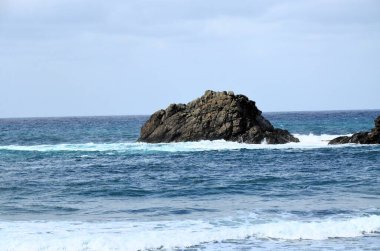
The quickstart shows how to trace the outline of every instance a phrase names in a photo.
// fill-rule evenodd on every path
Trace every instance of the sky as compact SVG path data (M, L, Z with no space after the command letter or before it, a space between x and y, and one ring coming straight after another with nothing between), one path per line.
M256 101L258 108L265 112L280 111L348 110L353 109L380 109L380 0L138 0L0 0L0 117L90 116L97 115L133 115L150 114L173 103L186 103L201 95L208 89L219 91L231 90L238 94L243 94Z

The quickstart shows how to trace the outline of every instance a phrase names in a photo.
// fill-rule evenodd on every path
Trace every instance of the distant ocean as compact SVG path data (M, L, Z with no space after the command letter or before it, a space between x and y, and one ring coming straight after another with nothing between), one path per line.
M338 111L332 112L263 113L277 127L288 129L302 141L281 145L252 145L221 141L208 141L181 143L157 144L136 143L141 125L147 120L148 116L0 119L0 250L103 250L245 250L380 250L380 145L352 145L328 146L327 142L334 137L371 129L374 125L373 121L380 111Z

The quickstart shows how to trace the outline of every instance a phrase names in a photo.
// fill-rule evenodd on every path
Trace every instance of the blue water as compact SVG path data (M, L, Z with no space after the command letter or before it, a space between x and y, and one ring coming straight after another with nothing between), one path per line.
M147 120L148 116L54 118L0 119L0 250L287 250L380 250L380 146L356 145L328 146L327 141L337 136L368 130L373 127L373 121L380 111L343 111L339 112L304 112L264 114L276 127L285 128L300 138L301 142L282 145L251 145L220 141L209 141L163 144L136 143L141 125Z

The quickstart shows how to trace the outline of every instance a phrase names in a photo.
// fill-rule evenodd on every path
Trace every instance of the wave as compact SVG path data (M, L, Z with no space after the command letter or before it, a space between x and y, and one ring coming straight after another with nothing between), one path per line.
M299 241L304 240L323 240L331 238L347 238L360 237L371 234L378 235L380 228L380 215L370 215L346 219L329 219L322 221L275 221L267 223L258 223L252 222L252 218L225 219L217 221L198 221L194 220L149 222L105 222L101 223L81 222L0 222L0 249L5 250L134 250L169 249L190 247L207 243L234 241L248 239L255 239L259 240L266 239Z
M291 143L275 145L269 145L264 140L262 144L250 144L226 141L224 140L189 142L163 143L156 143L156 144L136 142L116 143L94 143L72 144L39 145L12 145L0 146L0 150L23 151L38 151L42 152L53 151L84 151L88 152L95 151L117 151L121 152L134 151L162 151L166 152L197 151L228 150L251 149L286 149L299 148L308 149L326 147L337 147L335 146L329 146L328 141L340 135L312 135L314 134L304 135L296 134L294 135L300 139L300 143Z
M8 145L0 146L0 150L19 151L36 151L40 152L63 151L102 152L116 151L119 152L183 152L206 151L212 151L216 150L220 151L227 150L254 149L310 149L330 147L341 147L352 146L356 144L328 146L328 141L340 135L315 135L311 134L307 135L296 134L294 135L300 139L300 143L291 143L275 145L266 144L265 141L261 144L250 144L224 141L224 140L190 142L166 143L160 143L154 144L137 142L115 143L94 143L72 144L39 145Z

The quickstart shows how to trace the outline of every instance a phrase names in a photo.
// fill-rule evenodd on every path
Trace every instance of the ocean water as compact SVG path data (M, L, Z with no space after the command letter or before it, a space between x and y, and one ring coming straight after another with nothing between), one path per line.
M56 118L0 119L0 250L245 250L380 250L380 146L356 145L327 146L328 140L340 135L347 135L372 128L374 118L379 115L380 111L344 111L340 112L300 112L263 114L277 127L286 128L300 138L301 142L281 145L252 145L221 141L209 141L163 144L136 143L141 125L147 120L148 116Z

